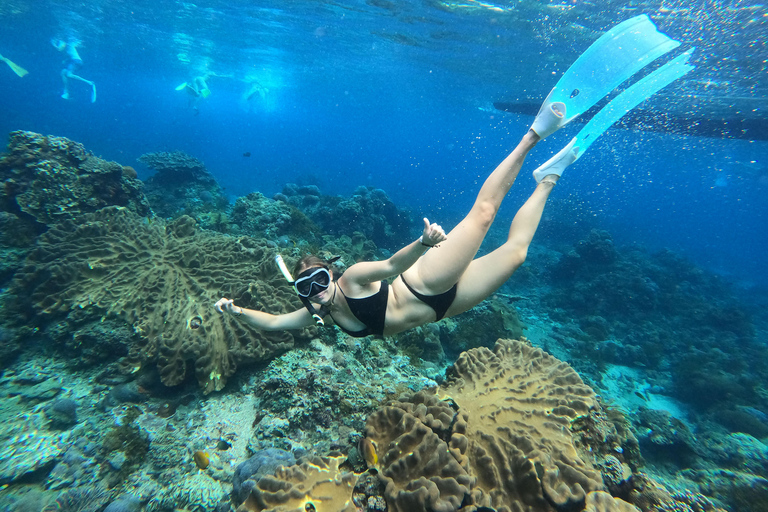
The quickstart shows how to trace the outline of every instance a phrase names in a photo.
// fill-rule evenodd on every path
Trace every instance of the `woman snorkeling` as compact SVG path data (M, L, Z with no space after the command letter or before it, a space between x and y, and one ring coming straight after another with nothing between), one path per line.
M514 182L528 153L541 138L536 131L550 133L560 121L555 114L554 119L544 121L554 126L538 131L535 123L518 145L486 179L468 215L447 236L440 226L425 219L422 236L384 261L362 262L350 266L338 279L334 279L331 263L315 256L305 256L296 265L294 287L299 296L314 308L319 316L332 319L334 323L351 336L390 335L421 325L457 315L472 308L496 291L524 262L530 244L539 224L546 201L560 174L557 170L537 178L538 186L512 220L507 242L492 252L475 260L476 254L494 219L503 199ZM315 323L310 307L279 315L242 308L222 297L215 305L217 311L235 315L257 328L270 331L302 328ZM395 277L390 285L385 279Z
M515 180L528 153L538 141L564 126L587 110L641 69L681 44L660 32L647 15L640 15L625 21L608 31L590 46L564 74L545 100L531 128L516 147L485 181L468 215L446 236L440 226L425 221L423 236L384 261L356 263L335 281L329 263L311 255L299 261L294 286L306 308L288 314L276 315L240 308L224 297L214 305L218 311L238 315L254 326L266 330L298 329L310 325L322 316L330 316L341 329L353 336L390 335L469 310L497 290L525 260L529 246L537 229L549 194L565 168L577 160L599 136L631 109L694 68L689 62L693 49L680 54L625 89L600 110L562 150L533 172L538 187L513 218L506 243L490 253L475 260L476 254L497 213L503 199ZM385 279L395 277L390 286Z

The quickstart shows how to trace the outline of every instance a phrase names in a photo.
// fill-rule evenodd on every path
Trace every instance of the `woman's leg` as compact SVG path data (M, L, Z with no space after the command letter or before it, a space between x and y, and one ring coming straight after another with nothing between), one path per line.
M529 246L538 227L548 197L558 177L552 174L544 178L527 201L519 210L512 221L507 242L493 252L472 261L458 282L457 296L446 314L446 318L469 310L496 291L524 262Z
M535 132L529 130L518 145L492 173L485 181L470 212L455 228L448 233L447 238L439 247L429 250L406 274L407 281L415 290L428 295L435 295L446 291L456 284L474 258L504 198L515 180L528 153L540 139Z

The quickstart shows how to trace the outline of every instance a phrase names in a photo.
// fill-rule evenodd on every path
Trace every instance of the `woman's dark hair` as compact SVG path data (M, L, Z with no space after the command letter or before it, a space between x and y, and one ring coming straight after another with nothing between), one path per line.
M294 267L293 275L295 279L300 273L309 268L318 267L322 267L331 270L329 262L324 259L314 255L306 255L299 260Z

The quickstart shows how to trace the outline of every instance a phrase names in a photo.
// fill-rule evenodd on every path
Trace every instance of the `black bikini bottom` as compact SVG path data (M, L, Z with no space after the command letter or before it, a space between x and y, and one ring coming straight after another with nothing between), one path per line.
M452 304L456 296L457 290L457 283L447 291L438 295L431 295L431 296L422 294L413 289L406 281L403 275L400 275L400 277L407 288L414 296L429 306L434 310L437 316L436 321L442 319Z

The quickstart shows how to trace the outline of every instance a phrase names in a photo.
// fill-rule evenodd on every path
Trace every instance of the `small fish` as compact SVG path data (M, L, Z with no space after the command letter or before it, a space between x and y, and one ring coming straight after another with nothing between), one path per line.
M573 98L579 95L580 91L578 89L574 89L570 96L570 98Z
M374 467L378 465L378 459L375 447L373 443L368 437L361 439L358 445L358 450L365 461L369 468Z
M193 453L193 459L198 468L204 470L209 466L210 460L208 452L198 450Z
M644 394L638 391L635 391L636 396L637 396L645 401L648 401L648 397Z
M251 156L251 152L244 152L243 155L243 157L249 157Z

